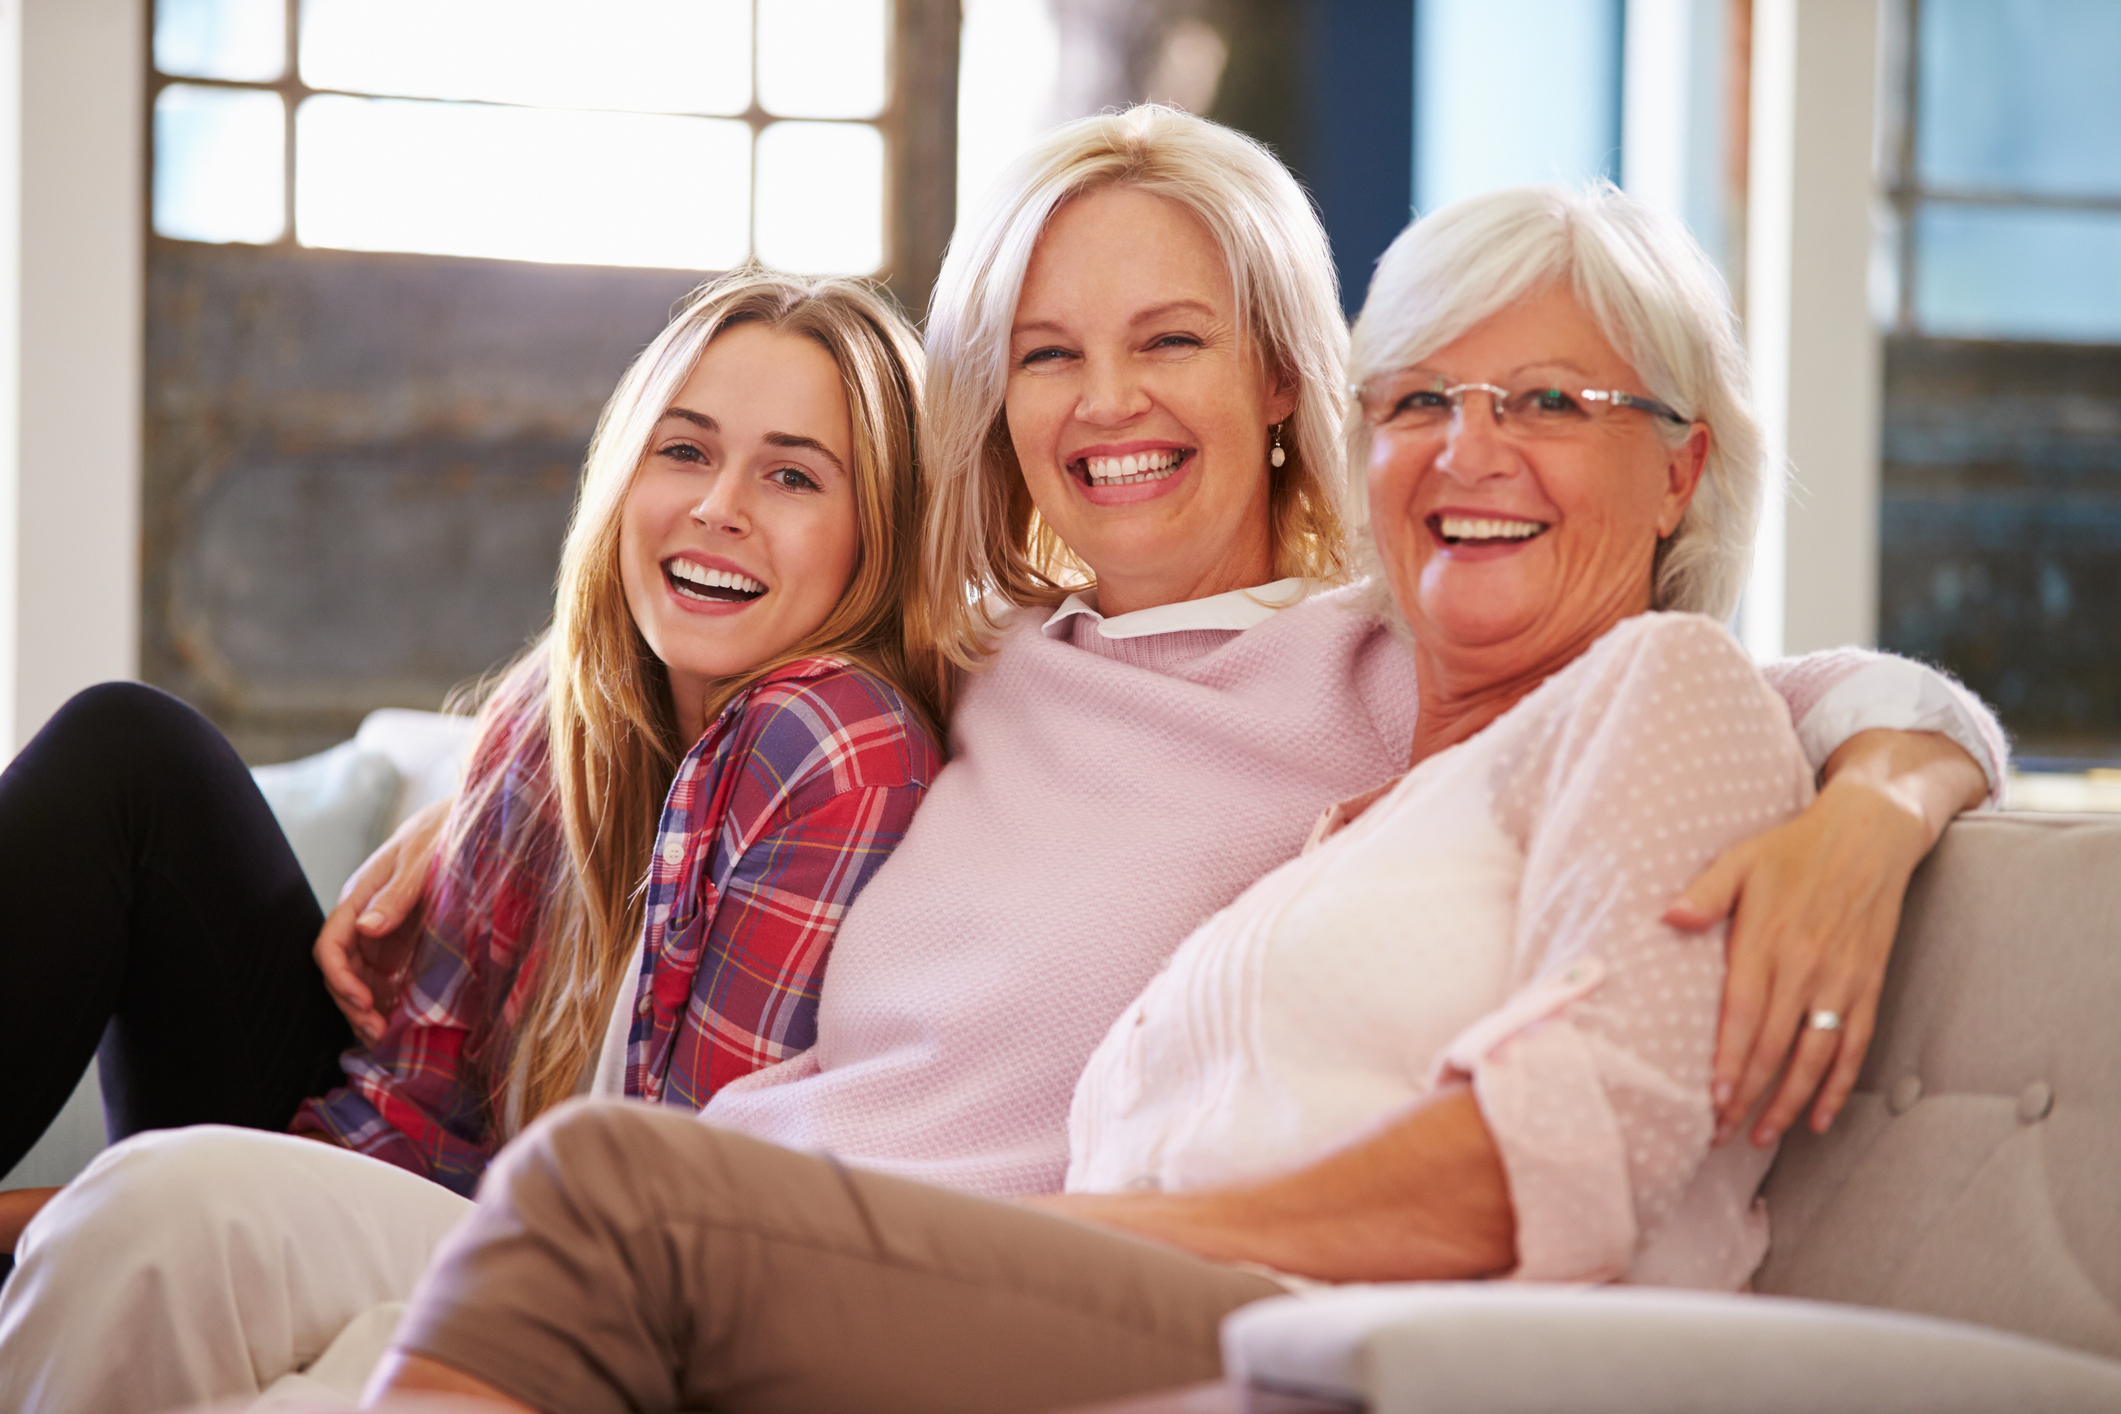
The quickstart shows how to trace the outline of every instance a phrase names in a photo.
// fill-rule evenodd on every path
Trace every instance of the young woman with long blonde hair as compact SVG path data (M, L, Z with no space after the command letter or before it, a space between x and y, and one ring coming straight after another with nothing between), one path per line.
M123 1095L151 1088L141 1070L191 1071L190 1108L118 1109L117 1133L202 1121L284 1127L353 1148L468 1194L492 1151L524 1123L584 1086L616 1001L631 1023L613 1032L607 1060L629 1094L694 1108L727 1081L801 1051L813 1039L819 981L840 916L902 835L939 764L928 694L913 679L904 627L921 506L915 443L922 359L905 321L866 285L744 272L700 289L627 372L601 418L562 555L552 627L487 686L464 786L453 808L422 915L406 928L403 991L380 1037L345 1053L339 1086L317 1095L320 1059L346 1044L343 1029L280 1046L283 1072L251 1088L291 1097L277 1116L254 1104L215 1108L233 1081L210 1074L212 1057L120 1048L105 1083ZM171 768L223 777L176 790L111 778L116 807L87 816L47 807L82 752L128 737L213 736L196 714L149 689L119 684L91 690L57 716L0 787L0 832L35 857L11 893L52 893L49 914L85 896L83 870L135 875L126 908L69 944L126 958L181 953L202 911L255 960L293 954L304 968L319 915L277 905L285 926L258 930L255 854L275 854L282 883L301 880L269 819L237 847L216 815L263 812L231 752L175 745ZM50 986L43 1007L103 1010L92 1031L124 1032L130 1017L96 990ZM61 1095L88 1057L83 1047L40 1060ZM219 838L228 861L200 860L196 842ZM6 966L17 969L35 946L17 933ZM171 864L166 846L188 836L193 856ZM285 1021L233 1015L228 1028ZM32 1138L49 1114L16 1124ZM40 1000L16 989L9 1008Z
M348 1061L349 1087L304 1105L293 1128L395 1161L468 1193L497 1139L581 1088L628 966L640 968L640 1018L627 1037L627 1093L697 1108L724 1082L805 1049L814 1035L818 977L838 917L902 833L939 760L911 679L902 624L919 503L913 440L921 364L909 332L881 300L858 285L744 274L703 289L620 382L593 442L559 574L554 628L492 686L467 787L452 811L415 969L383 1035ZM776 400L798 406L763 434L751 467L734 466L729 439Z

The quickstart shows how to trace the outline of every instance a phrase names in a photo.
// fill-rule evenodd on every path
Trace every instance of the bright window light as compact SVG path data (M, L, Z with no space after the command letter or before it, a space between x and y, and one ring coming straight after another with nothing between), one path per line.
M1059 35L1047 0L966 0L961 40L959 74L956 212L961 226L983 213L990 191L1011 162L1052 126L1059 57Z
M751 99L751 0L435 0L309 0L303 5L299 63L303 81L314 88L421 98L476 100L546 107L734 115L744 112Z
M866 118L880 114L887 100L886 54L888 17L886 0L758 0L758 81L760 106L775 116L805 118Z
M1919 101L1916 105L1920 178L1925 186L2000 189L2070 196L2121 196L2121 150L2112 139L2121 125L2121 86L2114 79L2114 56L2121 51L2121 9L2108 0L2022 0L2000 5L1993 0L1930 0L1920 11Z
M713 270L741 264L749 245L750 131L742 121L626 113L578 112L323 95L306 100L297 114L297 235L305 245L563 262Z
M2121 212L1955 205L1925 203L1917 222L1919 259L1915 297L1917 320L1925 332L1945 336L2112 343L2121 340Z
M268 243L284 235L284 107L277 92L171 84L160 90L154 108L153 227L160 236L194 241Z
M1424 0L1416 7L1414 153L1415 206L1425 212L1478 193L1525 183L1573 183L1612 171L1619 144L1621 0Z
M285 0L160 0L156 6L153 42L155 65L162 72L172 76L258 82L280 79L285 65Z
M867 274L879 269L883 260L883 141L877 129L860 123L782 122L765 127L757 141L756 252L762 263L787 271L808 274Z

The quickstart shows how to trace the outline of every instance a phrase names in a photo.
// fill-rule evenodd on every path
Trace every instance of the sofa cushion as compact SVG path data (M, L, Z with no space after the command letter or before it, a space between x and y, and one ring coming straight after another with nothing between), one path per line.
M352 741L359 749L379 754L390 760L402 783L387 824L392 829L427 804L453 795L476 728L474 717L392 708L374 710L363 721Z
M2063 1413L2121 1407L2121 1363L1960 1323L1804 1301L1635 1287L1574 1288L1514 1282L1357 1286L1254 1303L1226 1317L1221 1331L1226 1373L1244 1388L1246 1414L1551 1414L1696 1414L1983 1414L2003 1410Z
M1878 1306L1996 1326L2110 1356L2121 1356L2121 1028L2121 820L1993 814L1956 823L1915 879L1881 1006L1880 1027L1854 1097L1829 1135L1791 1134L1767 1182L1772 1247L1755 1284L1760 1291Z
M322 906L329 912L345 882L383 839L401 787L400 775L387 757L350 740L316 755L291 762L253 768L252 773Z

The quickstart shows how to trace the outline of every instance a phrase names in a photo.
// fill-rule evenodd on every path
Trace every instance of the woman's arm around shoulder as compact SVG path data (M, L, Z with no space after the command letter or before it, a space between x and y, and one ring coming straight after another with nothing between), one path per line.
M452 800L447 798L431 803L406 819L348 880L313 945L313 953L334 1003L364 1043L374 1044L383 1034L386 1014L393 1008L417 934L417 917Z
M1828 773L1833 757L1856 737L1870 731L1934 735L1957 747L1984 776L1988 800L2000 802L2009 764L2009 741L2000 723L1986 703L1950 675L1930 665L1886 651L1838 647L1762 663L1763 675L1788 705L1799 739L1816 771Z

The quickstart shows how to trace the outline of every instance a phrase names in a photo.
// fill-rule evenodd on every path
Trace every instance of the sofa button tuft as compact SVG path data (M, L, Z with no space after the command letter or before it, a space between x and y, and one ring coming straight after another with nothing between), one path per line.
M2051 1111L2054 1098L2051 1087L2045 1081L2035 1081L2027 1086L2020 1096L2017 1107L2017 1117L2022 1123L2033 1123L2045 1118Z
M1894 1115L1902 1115L1908 1112L1921 1097L1923 1086L1919 1076L1907 1075L1895 1083L1887 1098L1888 1110Z

